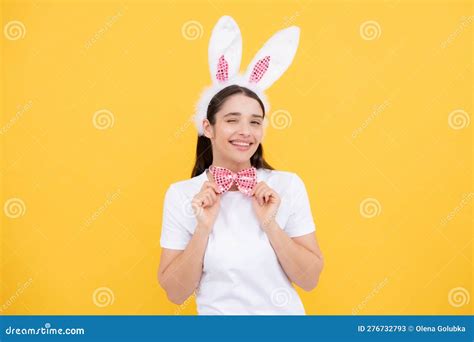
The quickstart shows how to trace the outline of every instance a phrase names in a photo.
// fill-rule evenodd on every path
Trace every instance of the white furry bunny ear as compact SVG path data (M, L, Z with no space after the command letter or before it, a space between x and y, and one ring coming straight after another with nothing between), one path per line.
M296 26L292 26L275 33L263 46L254 57L247 70L244 77L250 83L256 83L259 88L263 90L267 89L277 80L278 80L291 64L295 55L299 43L300 29Z
M203 91L196 105L196 111L193 119L198 131L199 136L204 135L204 121L207 117L207 113L210 101L221 90L231 85L238 85L250 89L260 98L265 108L264 112L268 113L270 108L264 90L271 86L287 69L293 61L299 42L300 29L296 25L277 32L268 40L256 55L250 64L245 75L239 74L242 52L242 38L240 30L234 19L229 16L223 16L218 21L212 31L208 51L208 59L211 76L212 84Z
M242 53L242 38L240 30L237 24L233 18L229 16L223 16L218 21L213 29L209 44L208 54L208 58L211 76L214 84L225 82L232 78L234 75L238 74L240 66Z

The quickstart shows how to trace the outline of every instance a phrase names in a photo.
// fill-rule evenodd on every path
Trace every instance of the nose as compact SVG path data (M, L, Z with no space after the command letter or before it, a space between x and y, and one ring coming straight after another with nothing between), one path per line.
M245 136L249 136L250 134L250 126L246 122L242 122L239 126L238 134Z

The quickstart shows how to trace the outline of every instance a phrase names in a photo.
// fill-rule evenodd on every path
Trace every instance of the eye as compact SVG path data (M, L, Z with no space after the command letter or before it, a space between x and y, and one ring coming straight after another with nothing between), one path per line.
M250 123L259 125L262 124L258 121L253 121Z
M234 119L229 119L231 120L227 120L227 122L231 123L236 122L238 121Z

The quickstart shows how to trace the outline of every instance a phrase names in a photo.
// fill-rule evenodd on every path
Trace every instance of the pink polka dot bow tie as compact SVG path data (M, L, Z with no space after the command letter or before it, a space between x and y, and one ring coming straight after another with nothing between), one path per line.
M230 170L226 168L215 166L211 166L209 169L215 181L222 193L227 192L232 186L235 181L239 191L248 196L251 196L251 191L255 186L257 182L257 175L255 167L251 167L240 171L235 173Z

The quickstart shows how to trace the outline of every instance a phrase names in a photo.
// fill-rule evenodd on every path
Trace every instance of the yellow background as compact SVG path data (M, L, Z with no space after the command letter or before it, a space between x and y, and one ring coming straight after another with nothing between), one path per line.
M264 143L267 160L278 169L296 172L304 179L310 197L318 237L326 262L318 287L309 294L299 290L308 314L472 314L473 189L472 184L472 1L369 1L364 2L300 1L237 1L202 1L118 2L76 1L2 1L2 127L1 310L3 314L196 314L194 298L179 306L168 301L156 278L164 192L170 183L190 177L197 135L190 118L201 90L210 83L206 51L212 27L222 14L234 16L243 34L242 72L262 44L276 31L292 24L302 27L300 45L292 66L268 91L273 119ZM93 114L104 109L110 112L105 129L98 129ZM20 38L4 29L10 21L21 21ZM364 209L365 198L377 204L373 218L370 205ZM20 198L20 217L10 204ZM373 20L380 28L360 30Z

